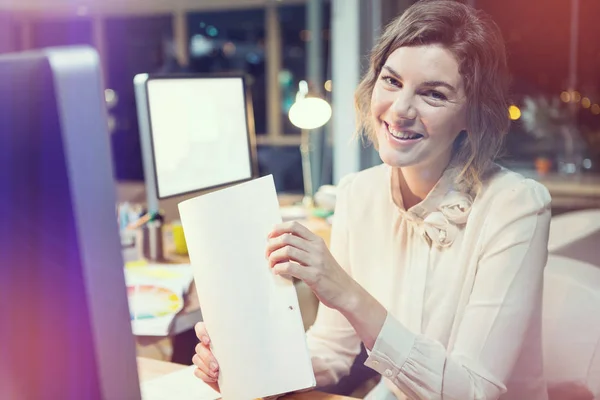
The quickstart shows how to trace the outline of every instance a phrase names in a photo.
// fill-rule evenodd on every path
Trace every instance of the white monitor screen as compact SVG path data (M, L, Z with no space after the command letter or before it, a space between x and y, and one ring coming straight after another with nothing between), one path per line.
M220 186L251 179L253 172L250 137L248 129L244 81L241 77L180 78L159 78L147 80L147 89L152 141L158 197L163 198Z

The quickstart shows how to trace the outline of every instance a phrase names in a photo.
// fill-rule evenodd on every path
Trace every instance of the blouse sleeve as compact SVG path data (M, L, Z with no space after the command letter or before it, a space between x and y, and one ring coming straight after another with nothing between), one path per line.
M538 314L541 307L543 272L547 259L547 246L550 218L550 195L542 185L530 180L524 180L513 187L505 189L496 195L483 228L483 239L477 273L471 295L458 331L454 347L449 354L443 344L420 335L415 335L389 314L365 364L389 379L412 399L498 399L506 390L505 384L516 362L531 319Z
M320 304L315 322L307 332L307 342L318 387L335 384L344 376L348 374L356 356L360 351L360 340L352 326L340 312ZM330 240L330 251L338 263L351 275L351 270L348 241L347 216L347 206L352 174L342 179L338 185L335 213Z

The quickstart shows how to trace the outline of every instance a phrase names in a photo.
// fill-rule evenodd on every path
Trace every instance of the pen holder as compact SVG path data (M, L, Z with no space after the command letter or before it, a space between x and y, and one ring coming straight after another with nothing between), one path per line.
M120 231L121 247L122 254L124 263L126 263L139 260L141 254L139 249L138 240L139 240L138 233L134 230L124 229Z
M163 251L163 227L161 221L151 221L140 228L139 241L138 239L140 256L148 260L155 261L163 260L164 256Z

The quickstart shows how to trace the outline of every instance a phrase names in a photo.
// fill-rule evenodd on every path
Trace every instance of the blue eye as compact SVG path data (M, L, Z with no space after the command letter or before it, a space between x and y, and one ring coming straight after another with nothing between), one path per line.
M425 94L429 97L435 100L439 100L444 101L442 100L447 100L447 97L442 93L438 91L432 90L431 91L427 91Z
M389 85L397 87L401 87L402 85L397 79L391 76L382 76L381 79L386 83Z

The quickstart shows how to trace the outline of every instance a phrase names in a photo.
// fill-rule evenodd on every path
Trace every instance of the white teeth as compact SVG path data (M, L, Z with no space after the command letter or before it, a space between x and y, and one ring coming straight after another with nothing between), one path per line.
M418 134L409 134L401 132L398 132L394 130L388 125L388 130L394 137L407 140L410 139L416 139L418 136Z

